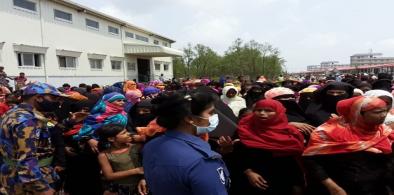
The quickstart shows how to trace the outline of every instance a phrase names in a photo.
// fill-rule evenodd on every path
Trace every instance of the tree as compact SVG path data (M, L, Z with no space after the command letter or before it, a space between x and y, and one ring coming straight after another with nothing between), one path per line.
M186 66L187 72L187 77L190 78L191 74L190 69L193 61L195 57L195 52L193 50L192 44L190 43L188 43L187 47L183 49L184 54L183 58L183 62Z
M183 59L180 57L174 57L173 60L174 76L176 78L182 78L187 77L187 69L184 62L183 63Z
M218 67L220 66L221 58L217 53L207 46L201 44L197 44L194 48L196 54L196 58L193 60L192 65L194 71L193 72L195 76L199 77L208 76L208 77L213 76L218 73Z
M262 44L256 41L252 40L246 43L245 43L240 39L238 37L225 53L224 60L223 60L226 64L227 73L234 75L248 75L252 77L256 77L260 75L264 75L272 78L280 74L282 70L282 66L279 55L280 54L278 49L267 43Z
M184 55L182 58L174 59L174 73L177 77L181 76L186 77L205 77L203 76L213 77L225 75L239 76L240 75L247 75L253 78L264 74L266 77L273 78L281 74L285 61L280 55L279 50L268 43L260 43L254 40L244 43L242 39L237 38L229 48L225 52L223 57L219 55L209 47L201 44L198 44L194 46L190 43L183 49Z

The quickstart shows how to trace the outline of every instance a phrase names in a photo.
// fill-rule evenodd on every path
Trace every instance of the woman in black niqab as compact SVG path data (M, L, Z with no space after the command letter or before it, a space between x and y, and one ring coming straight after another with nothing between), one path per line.
M353 96L354 87L349 84L341 82L331 82L326 85L318 90L314 92L314 100L310 103L306 109L305 113L313 126L319 126L325 122L330 118L332 114L337 114L336 107L337 102L341 100L349 98Z

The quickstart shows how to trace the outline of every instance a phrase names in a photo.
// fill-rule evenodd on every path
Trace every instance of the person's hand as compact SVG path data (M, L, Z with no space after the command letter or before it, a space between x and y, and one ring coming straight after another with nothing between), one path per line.
M51 188L48 189L48 190L38 193L40 195L54 195L55 194L55 190Z
M118 195L118 193L116 192L111 192L107 190L102 194L105 195Z
M392 129L394 129L394 122L392 122L386 125L388 126Z
M89 112L73 112L75 113L70 112L70 120L74 121L74 122L78 123L84 120L89 114Z
M330 115L330 119L333 118L338 118L339 116L333 113Z
M89 139L87 143L88 143L91 149L94 153L98 153L99 152L98 147L98 141L94 139Z
M66 146L65 149L65 153L70 156L75 156L78 154L76 153L75 153L73 148L71 147Z
M65 168L61 166L55 166L54 171L57 173L59 173L65 170Z
M331 189L329 190L330 194L331 195L347 195L346 191L344 189L340 187L338 188Z
M328 190L330 193L330 195L347 195L346 191L337 184L335 184L337 183L330 178L326 178L328 179L323 180L322 183Z
M146 181L145 179L141 179L138 184L137 188L140 195L146 195L148 194L148 190L147 186Z
M137 143L144 142L146 141L146 137L142 135L140 135L134 134L136 135L131 135L132 137L133 142L139 142Z
M140 174L143 175L144 174L144 170L143 167L139 167L135 168L135 170L136 174Z
M290 122L289 125L291 125L295 127L301 132L307 135L308 135L313 132L316 127L313 126L305 123L295 122Z
M250 184L255 187L260 189L265 190L269 187L266 180L260 175L259 174L255 172L250 169L249 169L245 171L245 175L246 174Z
M218 146L219 144L219 149L222 154L224 154L229 153L233 151L233 146L235 142L236 142L240 140L232 140L230 136L221 136L217 141Z

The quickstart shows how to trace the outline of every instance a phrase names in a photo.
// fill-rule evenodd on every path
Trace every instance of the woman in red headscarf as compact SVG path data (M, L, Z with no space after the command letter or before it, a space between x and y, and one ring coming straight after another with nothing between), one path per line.
M388 174L392 172L389 165L391 162L391 145L393 138L392 130L383 124L386 116L391 106L392 99L388 97L360 97L339 101L337 105L337 111L340 117L330 119L325 123L317 128L312 134L308 146L304 152L304 160L308 178L308 190L310 194L332 194L383 195L388 194L387 188L388 184Z
M242 119L239 124L238 129L238 133L242 146L239 152L242 157L241 165L245 175L249 182L245 185L246 194L250 195L257 194L295 194L296 189L300 189L304 184L302 171L297 160L301 155L303 151L304 139L302 134L294 127L289 125L287 119L285 112L286 110L280 102L275 100L260 100L255 106L252 113Z

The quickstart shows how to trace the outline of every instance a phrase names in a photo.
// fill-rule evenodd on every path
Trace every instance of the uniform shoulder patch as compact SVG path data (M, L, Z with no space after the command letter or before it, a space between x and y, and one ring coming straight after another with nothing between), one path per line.
M217 170L218 174L219 174L219 178L222 184L225 185L226 184L226 180L224 171L223 167L219 167Z

